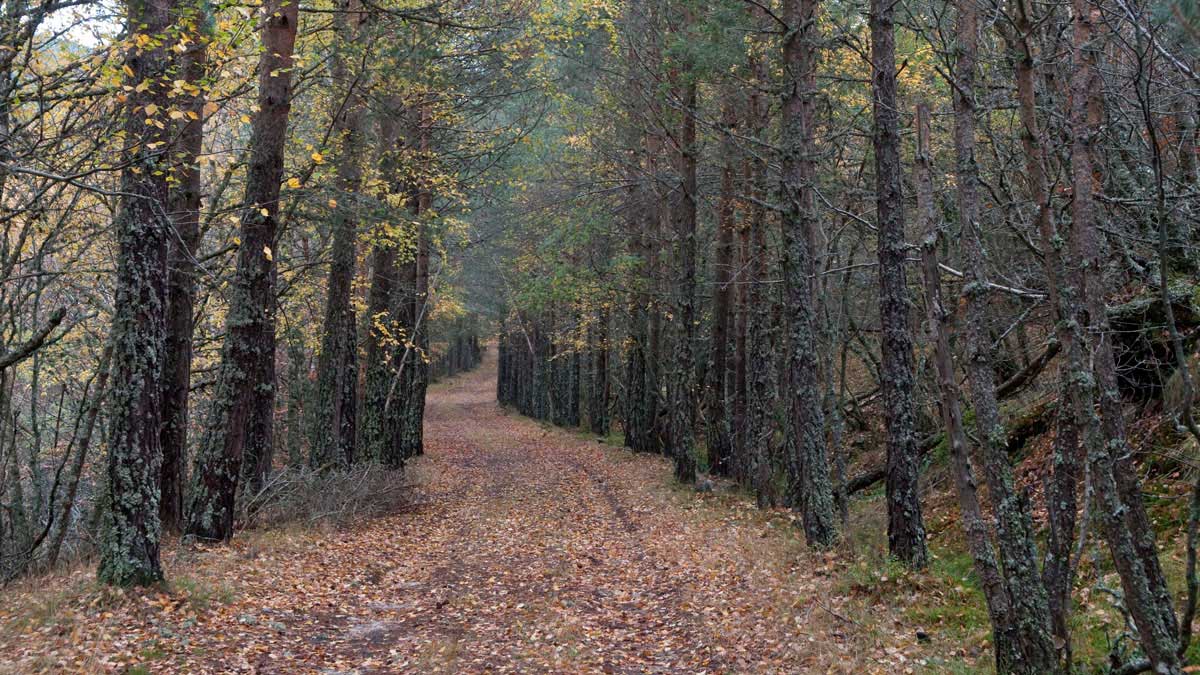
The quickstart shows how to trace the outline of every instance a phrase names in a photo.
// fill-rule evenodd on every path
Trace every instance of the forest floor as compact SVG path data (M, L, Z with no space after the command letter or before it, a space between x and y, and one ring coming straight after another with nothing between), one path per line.
M124 592L99 587L86 566L9 588L0 611L0 672L503 673L574 673L971 672L988 665L986 618L957 558L920 575L897 570L882 558L849 551L809 552L799 540L788 512L757 510L750 498L725 486L706 494L673 484L665 459L633 454L586 435L547 427L499 407L494 400L495 357L490 350L482 367L430 390L425 454L410 466L405 504L394 513L345 528L294 526L240 533L231 545L200 548L170 544L163 555L169 583L162 589Z

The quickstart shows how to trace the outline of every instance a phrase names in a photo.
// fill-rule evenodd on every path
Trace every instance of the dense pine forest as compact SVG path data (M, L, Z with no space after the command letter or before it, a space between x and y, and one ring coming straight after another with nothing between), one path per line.
M1190 0L304 0L0 0L0 590L0 672L936 672L1177 674L1200 669L1194 626L1200 595L1200 226L1200 7Z

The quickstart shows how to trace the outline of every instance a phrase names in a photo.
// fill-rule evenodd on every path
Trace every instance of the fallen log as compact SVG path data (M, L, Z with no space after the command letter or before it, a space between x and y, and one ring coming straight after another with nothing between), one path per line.
M1044 351L1024 368L997 387L997 396L1001 401L1010 397L1035 380L1059 351L1058 342L1051 342ZM876 467L852 478L847 482L846 491L848 495L861 491L886 478L886 465ZM939 444L944 434L940 432L923 437L918 444L919 455L922 459Z
M1161 397L1164 384L1163 373L1173 373L1172 356L1160 330L1165 321L1165 307L1159 295L1147 295L1109 308L1108 312L1117 360L1120 367L1119 382L1123 394L1139 400ZM1195 305L1199 284L1177 283L1169 292L1178 327L1189 336L1190 344L1200 337L1200 308ZM1010 397L1034 381L1059 352L1058 342L1051 342L1042 353L1024 368L997 387L997 396L1001 401ZM850 479L846 486L847 495L859 492L886 478L886 465L875 467ZM944 434L939 432L920 439L918 450L922 458L938 445ZM1022 433L1026 434L1018 446L1023 446L1030 436L1043 432L1017 424L1009 433L1011 453L1014 438Z
M1018 453L1033 438L1049 430L1052 422L1052 413L1056 407L1056 401L1047 398L1024 410L1016 419L1008 431L1007 449L1010 456ZM854 494L870 487L886 478L886 466L880 466L856 476L846 483L846 495ZM939 445L944 436L943 432L922 437L918 446L919 455L922 460Z

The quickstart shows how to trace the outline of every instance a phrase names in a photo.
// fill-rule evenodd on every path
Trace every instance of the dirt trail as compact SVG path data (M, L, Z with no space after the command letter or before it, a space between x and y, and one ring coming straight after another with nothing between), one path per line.
M340 645L340 656L351 661L356 653L371 662L362 670L533 672L716 672L737 669L729 650L713 644L691 595L693 569L676 559L657 556L645 540L656 533L644 516L664 517L663 494L630 479L613 450L595 441L541 425L498 407L494 395L495 360L488 358L481 368L431 392L427 414L427 455L419 462L422 510L398 521L393 557L397 564L381 581L379 591L397 601L362 605L346 622L353 637Z
M822 558L804 556L788 527L765 519L740 497L698 494L669 484L670 468L661 458L637 456L582 435L549 428L498 407L494 399L495 358L490 352L481 368L430 390L425 454L407 472L414 483L412 507L349 530L238 536L233 545L197 553L175 549L167 561L169 575L194 579L217 596L204 604L180 600L178 592L124 599L106 620L37 628L47 641L32 649L38 665L53 670L123 669L130 663L144 663L147 672L504 673L680 673L824 671L843 662L848 645L820 609ZM89 645L82 656L71 645Z

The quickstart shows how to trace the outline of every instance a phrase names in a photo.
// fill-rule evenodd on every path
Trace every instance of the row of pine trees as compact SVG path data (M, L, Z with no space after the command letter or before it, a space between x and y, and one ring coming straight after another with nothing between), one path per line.
M871 484L847 477L849 416L877 415L882 432L888 553L914 570L930 564L919 474L930 446L946 447L964 536L991 622L998 673L1072 673L1072 623L1081 538L1093 532L1108 550L1138 650L1114 656L1114 672L1181 673L1196 607L1195 537L1189 538L1186 592L1179 605L1163 566L1126 417L1130 378L1149 360L1191 382L1187 356L1196 344L1179 331L1175 286L1196 270L1195 94L1188 37L1154 27L1152 9L1088 0L1057 6L960 0L947 4L874 0L862 8L810 0L712 4L675 0L630 0L619 7L604 57L583 50L596 69L577 94L607 126L586 136L595 193L581 199L570 227L530 215L524 269L517 271L500 336L498 399L528 416L605 435L618 423L628 448L670 456L677 480L691 484L700 470L731 478L753 491L760 505L794 508L808 544L824 549L846 535L849 491ZM1036 524L1034 499L1015 474L1005 402L1042 375L1059 400L1049 413L1055 441L1044 475L1045 525ZM1014 368L1007 360L1007 337L1038 325L1047 350ZM1129 308L1108 306L1117 293L1157 308L1117 331L1108 318ZM856 396L847 389L847 371L868 372L877 388ZM1138 351L1122 333L1161 335L1156 347ZM557 204L552 180L529 202ZM1127 81L1140 88L1134 106L1120 92ZM1186 427L1194 398L1189 393L1177 419ZM843 68L847 55L867 66Z
M287 217L284 164L297 68L294 58L301 7L291 0L271 0L255 10L261 20L257 90L247 149L247 167L234 274L226 289L225 330L209 406L197 412L189 402L201 211L200 155L204 140L202 79L208 78L205 49L212 19L205 4L176 0L130 2L127 22L136 33L124 57L129 93L124 103L127 145L117 226L119 249L111 360L107 471L101 513L99 578L114 585L146 585L164 578L159 558L164 531L213 542L231 538L242 494L256 495L269 485L275 459L278 363L278 263L275 256L281 221ZM431 96L422 91L396 92L368 104L360 63L367 43L378 38L362 4L349 0L335 12L330 67L333 106L329 120L337 199L332 201L332 233L319 352L306 395L300 393L308 373L289 373L288 456L318 472L343 471L355 462L375 462L394 470L423 451L424 400L432 372L451 374L477 365L481 352L478 335L459 330L431 367L431 238L426 214L432 205L433 119ZM366 252L370 283L356 292L365 197L364 151L375 148L373 172L409 226L373 237ZM180 116L156 115L156 111L180 110L171 89L178 84L193 94ZM204 416L188 457L190 415ZM300 368L304 354L289 353L290 369Z

